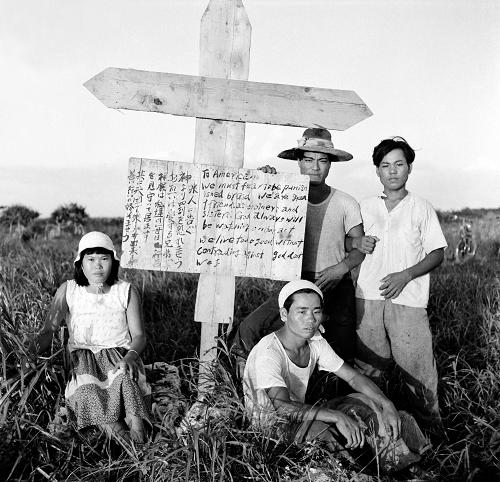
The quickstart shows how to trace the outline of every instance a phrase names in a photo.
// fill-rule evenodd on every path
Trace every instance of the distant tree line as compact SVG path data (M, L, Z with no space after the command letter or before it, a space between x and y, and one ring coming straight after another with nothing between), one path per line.
M479 208L475 209L469 208L464 208L460 210L442 211L438 211L438 215L443 218L455 215L459 217L470 218L480 218L491 215L500 215L500 208Z
M0 225L8 229L10 235L16 235L21 238L42 236L47 237L58 237L65 233L70 233L76 235L80 235L84 233L84 226L88 223L89 217L84 207L75 203L71 203L62 205L52 212L49 220L40 220L38 212L30 208L20 204L16 204L6 207L0 208Z
M9 234L26 239L42 236L46 238L58 237L64 234L81 235L90 230L109 229L117 234L121 229L123 218L90 218L86 211L85 207L76 203L62 204L52 212L49 219L39 219L39 212L21 204L16 204L9 206L0 206L0 225L8 230ZM438 211L438 216L441 222L452 222L457 220L489 217L500 220L500 207L498 208L464 208L460 210L446 211Z
M8 226L10 235L13 230L17 229L18 231L27 226L35 219L38 218L39 214L38 212L20 204L16 204L8 207L4 207L0 208L3 209L0 215L0 224L4 226Z

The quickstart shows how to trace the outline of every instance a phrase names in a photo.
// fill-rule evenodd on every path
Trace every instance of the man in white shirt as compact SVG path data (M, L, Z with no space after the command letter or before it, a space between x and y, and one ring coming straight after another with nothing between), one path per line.
M306 280L297 280L286 284L279 293L280 316L284 324L280 329L264 337L251 351L246 364L243 378L246 408L250 413L255 428L270 436L302 444L307 441L319 440L327 444L329 450L336 451L343 447L350 450L363 448L366 441L383 471L389 473L407 467L421 460L418 453L422 453L428 445L413 418L405 414L405 425L412 428L406 433L402 433L400 416L392 403L372 381L349 366L336 354L326 340L319 334L318 329L322 321L323 294L316 284ZM332 372L348 383L356 393L334 399L322 405L309 405L304 402L308 382L316 364L320 369Z
M429 297L430 272L442 263L447 244L441 229L436 212L429 202L410 193L406 188L408 177L412 170L415 152L403 138L384 139L374 150L373 159L377 174L384 188L381 195L363 199L360 204L366 236L353 240L353 246L368 254L361 265L356 290L357 336L356 363L363 373L378 384L392 357L399 366L411 412L422 429L428 430L435 440L442 440L446 438L439 411L437 391L438 378L432 345L432 338L426 309Z

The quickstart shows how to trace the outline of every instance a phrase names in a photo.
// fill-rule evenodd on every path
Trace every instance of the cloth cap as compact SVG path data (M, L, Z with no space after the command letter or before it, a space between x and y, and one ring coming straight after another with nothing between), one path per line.
M115 260L120 261L112 241L110 237L105 234L101 232L94 231L86 234L82 237L79 243L77 256L74 261L74 264L80 260L81 253L86 249L91 248L95 248L100 247L108 250L113 252L114 258Z
M353 157L351 154L343 150L335 149L331 139L331 135L328 130L319 128L309 128L304 131L302 138L298 140L298 146L281 152L277 157L292 160L297 160L298 156L297 151L304 151L324 153L332 155L334 162L350 161Z
M313 283L307 280L295 280L286 284L281 290L279 294L278 301L280 309L284 307L284 304L288 297L300 290L307 289L315 290L323 301L323 295L320 289Z

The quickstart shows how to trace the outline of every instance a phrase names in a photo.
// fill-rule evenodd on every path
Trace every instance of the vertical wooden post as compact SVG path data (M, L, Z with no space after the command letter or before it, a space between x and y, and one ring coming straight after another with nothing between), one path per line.
M251 25L241 0L211 0L201 20L199 75L206 76L242 80L248 79L250 49ZM195 310L195 321L202 322L201 331L200 356L201 361L199 386L202 391L203 380L208 368L207 364L216 357L215 339L218 335L219 324L232 322L234 310L235 276L206 274L200 274ZM245 123L197 118L194 163L242 167L244 156ZM220 102L227 101L223 97Z

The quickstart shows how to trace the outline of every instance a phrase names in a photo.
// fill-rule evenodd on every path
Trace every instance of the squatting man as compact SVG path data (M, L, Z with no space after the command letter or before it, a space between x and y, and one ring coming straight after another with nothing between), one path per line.
M279 294L279 309L283 327L263 337L251 351L245 367L243 379L246 408L249 412L255 429L268 435L302 444L307 441L322 440L333 452L343 447L350 450L363 448L366 443L386 474L412 466L420 460L420 454L429 447L427 441L411 416L403 412L398 413L393 404L371 380L355 370L341 359L317 330L322 322L323 295L318 286L308 280L296 280L284 285ZM323 370L331 372L348 383L356 393L335 398L323 404L314 406L304 403L308 383L316 365ZM402 432L402 416L410 430Z

